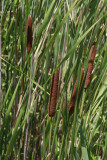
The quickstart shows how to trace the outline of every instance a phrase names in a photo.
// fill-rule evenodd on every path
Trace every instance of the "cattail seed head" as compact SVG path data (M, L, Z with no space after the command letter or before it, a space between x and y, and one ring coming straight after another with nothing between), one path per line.
M96 52L96 48L95 43L94 43L91 48L89 55L88 69L86 77L85 85L84 88L86 89L88 86L90 82L91 78L91 76L93 68L94 61Z
M72 97L70 104L69 111L69 115L72 115L74 112L75 98L76 97Z
M27 53L29 53L32 47L32 38L33 40L32 36L33 38L32 29L32 19L30 15L28 16L27 25Z
M76 91L77 79L74 86L74 88L72 96L71 101L69 101L69 106L68 104L69 108L69 115L72 115L74 113L75 99L76 95ZM82 65L81 68L81 78L79 88L78 95L81 87L81 86L84 74L84 69Z
M51 88L50 93L49 103L48 112L49 116L52 117L55 115L56 110L57 96L58 91L59 77L59 68L54 74L52 80Z

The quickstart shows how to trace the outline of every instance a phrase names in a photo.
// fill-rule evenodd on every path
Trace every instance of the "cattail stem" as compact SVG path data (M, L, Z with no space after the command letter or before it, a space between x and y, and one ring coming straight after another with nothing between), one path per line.
M75 101L76 93L77 79L74 86L74 88L72 96L71 101L69 101L69 107L70 105L69 110L69 115L72 115L74 112ZM84 69L85 68L81 67L81 78L80 82L79 91L80 91L81 86L84 74ZM79 92L78 93L79 95Z
M2 23L2 19L4 6L4 0L3 0L2 5L1 17L0 30L0 58L1 56L1 37ZM0 127L1 125L1 99L2 95L1 86L1 57L0 60Z
M32 45L32 19L30 15L29 15L27 23L27 52L29 53L31 49ZM29 114L27 120L27 121L26 136L24 148L24 160L26 159L26 154L27 146L26 148L27 144L28 138L29 122ZM30 80L30 88L29 95L28 110L29 110L31 106L31 93L32 87L32 83ZM33 58L33 54L32 52L31 63L30 77L32 80L33 74L33 60L34 62ZM35 35L35 31L34 29L34 33ZM33 41L34 43L34 40Z
M15 21L15 59L14 64L15 62L15 67L17 67L17 21ZM16 93L15 102L15 108L14 106L15 112L15 118L16 116L18 104L18 92ZM17 71L15 69L14 71L14 88L16 88L17 83L16 74L17 76Z
M65 52L66 43L67 31L68 23L68 19L67 19L65 31L64 40L63 48L62 57L63 60ZM59 81L61 80L62 74L62 66L61 64L60 68Z
M48 150L49 154L51 150L51 142L52 130L52 118L51 120L50 127L49 140L49 152ZM49 160L49 156L48 159Z
M83 93L81 108L80 109L80 118L82 115L82 113L85 100L86 94L86 92Z

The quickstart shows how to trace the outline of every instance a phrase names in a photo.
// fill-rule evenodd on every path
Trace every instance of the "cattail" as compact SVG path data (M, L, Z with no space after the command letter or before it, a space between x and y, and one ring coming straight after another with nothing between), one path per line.
M32 47L32 38L33 40L32 31L32 19L30 15L28 16L27 25L27 53L29 53Z
M72 97L72 98L69 102L70 106L69 104L70 107L69 108L69 115L72 115L74 112L75 98L76 97Z
M52 80L51 88L50 93L49 104L48 113L50 117L53 117L55 114L56 110L57 96L58 89L59 79L59 68L54 74Z
M102 159L103 152L101 147L100 146L99 153L99 157L100 155Z
M69 108L69 115L72 115L74 112L75 99L76 95L76 91L77 79L74 86L74 88L71 100L69 102L69 106L68 104ZM81 79L78 93L78 95L81 87L81 86L84 74L84 69L85 68L81 67Z
M88 69L88 71L87 72L85 84L84 88L86 89L88 86L90 82L92 70L93 70L93 66L96 52L96 49L95 42L94 42L91 48L89 55Z

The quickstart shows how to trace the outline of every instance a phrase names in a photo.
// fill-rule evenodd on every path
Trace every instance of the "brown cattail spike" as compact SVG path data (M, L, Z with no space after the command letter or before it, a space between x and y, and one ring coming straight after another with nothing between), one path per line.
M28 16L27 25L27 53L29 53L32 47L32 19L30 15Z
M48 113L50 117L53 117L55 114L56 110L57 96L58 91L59 77L59 69L54 73L51 86L50 94L49 103Z
M74 86L74 88L72 96L71 101L69 101L69 105L67 106L71 106L69 108L69 115L72 115L74 112L75 99L76 93L76 91L77 79ZM80 90L83 78L84 74L84 69L81 65L81 77L79 89ZM79 95L79 92L78 93Z
M89 56L88 69L86 77L85 85L84 88L86 89L88 86L90 82L92 70L93 70L93 66L96 52L96 47L94 42L93 44L90 51Z

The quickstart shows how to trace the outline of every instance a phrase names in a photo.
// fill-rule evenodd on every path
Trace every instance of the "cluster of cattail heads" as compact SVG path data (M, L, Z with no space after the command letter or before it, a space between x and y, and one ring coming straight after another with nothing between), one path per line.
M49 116L52 117L54 116L56 111L57 95L58 90L59 76L59 70L57 70L53 76L51 87L49 102L49 106L48 111ZM94 42L92 46L89 54L88 69L86 77L85 84L84 88L86 89L88 86L90 82L92 70L93 70L93 66L95 57L96 51L95 43ZM75 82L73 91L71 99L70 99L68 104L67 113L69 113L69 115L72 115L74 112L74 108L75 104L76 92L77 80L76 78L76 82ZM79 95L79 93L82 83L84 75L84 69L82 65L81 67L81 71L80 80L78 93Z
M96 50L95 41L92 46L89 54L88 69L86 77L84 89L85 87L85 90L88 86L90 82L91 78L91 76L93 68L94 61L96 52ZM68 106L69 110L69 115L72 115L74 112L75 99L76 95L76 91L77 79L74 86L74 88L71 100L69 102L69 106L68 104L69 108ZM82 66L81 69L81 79L79 89L80 91L80 89L82 82L84 74L84 70ZM78 93L79 95L79 92Z
M91 78L91 76L93 68L94 61L96 52L96 49L95 42L94 42L91 48L89 55L88 69L88 71L87 72L85 84L84 88L86 89L88 86L90 82Z
M72 97L69 102L68 107L69 111L69 115L72 115L74 112L74 107L75 103L76 91L77 81L76 79L76 83L75 81L73 92ZM84 74L84 69L85 68L81 67L81 78L79 87L79 91L82 83L82 82ZM79 95L79 92L78 93Z
M29 53L32 47L32 41L33 37L32 30L32 19L30 15L28 16L27 25L27 53Z
M54 74L52 80L51 88L50 93L49 104L48 113L50 117L53 117L55 114L56 110L57 96L58 91L59 77L59 68Z

